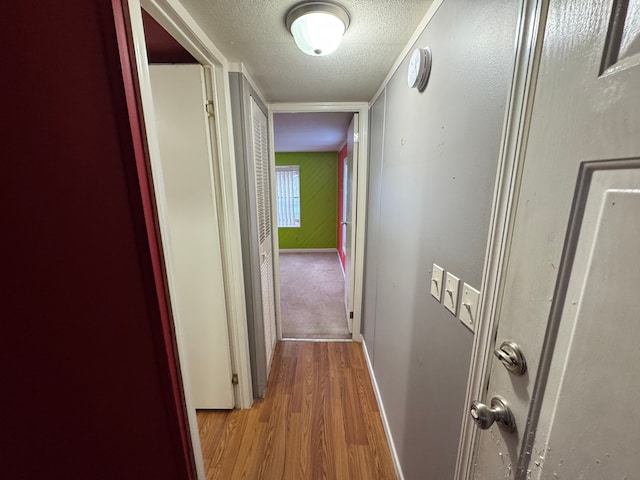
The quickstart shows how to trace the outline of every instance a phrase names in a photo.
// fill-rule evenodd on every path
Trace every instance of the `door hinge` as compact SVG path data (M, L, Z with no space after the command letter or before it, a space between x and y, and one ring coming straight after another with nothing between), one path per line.
M209 117L214 117L215 115L215 110L213 101L207 101L206 105L205 106L206 111Z
M354 318L354 312L350 312L349 314L349 318L352 319Z
M355 132L354 131L353 139L354 143L358 143L359 141L359 133Z
M232 384L234 385L238 385L239 381L238 376L239 375L234 373L233 375L232 373Z

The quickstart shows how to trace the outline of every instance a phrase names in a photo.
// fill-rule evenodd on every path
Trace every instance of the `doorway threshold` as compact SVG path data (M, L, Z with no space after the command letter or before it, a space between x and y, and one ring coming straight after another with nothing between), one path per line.
M282 338L281 341L285 341L306 342L351 342L354 341L350 338L346 339L342 338L335 339L327 338Z

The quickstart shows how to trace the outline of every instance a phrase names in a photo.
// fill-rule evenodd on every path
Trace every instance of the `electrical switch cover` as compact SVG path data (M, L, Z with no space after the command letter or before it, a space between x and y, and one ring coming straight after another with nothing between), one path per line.
M473 332L475 332L475 328L477 321L478 310L480 298L480 292L464 282L460 301L461 305L458 317L463 324Z
M444 272L443 268L433 263L430 291L432 296L440 302L442 298L442 292L443 278Z
M447 271L446 275L446 279L444 291L444 296L442 302L447 309L456 317L457 311L457 305L459 286L459 279L454 275Z

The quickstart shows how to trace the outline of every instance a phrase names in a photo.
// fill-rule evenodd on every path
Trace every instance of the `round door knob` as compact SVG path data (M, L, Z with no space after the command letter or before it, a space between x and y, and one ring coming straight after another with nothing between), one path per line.
M499 348L494 351L494 355L498 358L508 371L515 375L522 375L527 371L527 366L524 354L520 346L513 342L508 340L503 342Z
M509 407L503 398L496 396L491 401L491 406L488 406L476 400L471 404L469 412L473 420L479 428L485 430L490 428L494 422L502 429L510 433L516 430L516 426L515 419Z

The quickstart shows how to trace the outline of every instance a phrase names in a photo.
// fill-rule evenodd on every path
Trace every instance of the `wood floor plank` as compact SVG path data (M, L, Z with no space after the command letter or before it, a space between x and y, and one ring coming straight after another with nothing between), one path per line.
M311 457L312 479L325 479L336 478L330 432L330 414L328 394L329 371L328 366L328 350L326 342L314 343L314 354L316 367L315 371L313 400L312 407L312 425L311 434L312 444Z
M368 443L371 457L368 462L375 468L376 474L374 478L379 479L391 479L396 478L395 469L392 462L388 461L391 455L382 423L379 412L364 412L364 416L367 428Z
M281 366L283 361L282 348L283 350L282 341L276 345L273 353L272 362L267 385L267 389L273 390L274 388L281 380L282 370ZM269 395L264 398L264 405L261 406L260 411L260 422L268 422L270 416L272 412L271 404L274 398L274 395Z
M339 368L351 368L352 364L353 348L355 344L344 342L340 343L333 344L334 349L337 351L340 361Z
M207 480L220 479L363 480L396 479L394 469L361 345L347 342L298 342L288 341L279 343L275 351L265 399L256 401L250 410L220 411L198 411L198 420L207 476Z
M301 479L310 478L310 473L311 469L310 464L311 453L310 446L310 432L308 427L303 421L301 413L290 413L287 420L287 427L285 451L285 462L283 478L288 479Z
M271 400L271 404L264 403L261 408L270 408L271 410L264 440L265 445L264 454L259 474L259 478L270 479L282 478L284 470L286 449L286 434L287 430L286 419L288 408L289 396L286 390L290 375L289 371L293 362L291 358L284 357L279 364L280 370L274 378L274 382L270 386L274 393L270 395Z
M353 370L349 369L345 369L343 373L344 377L341 379L343 392L342 399L342 406L344 418L346 440L348 445L366 445L368 442L364 420L362 404L357 391L356 379Z
M344 419L342 407L342 394L340 378L340 374L335 374L330 377L329 390L329 404L331 423L331 436L333 440L334 456L336 478L349 478L349 472L348 451L344 426ZM329 365L332 370L337 370L333 365Z
M206 467L207 478L213 480L223 480L231 478L234 466L240 450L240 445L247 423L249 412L245 410L232 410L226 419L226 424L221 436L216 438L216 445L212 455L210 461Z
M218 441L225 426L227 419L231 412L225 411L219 411L221 415L214 415L198 416L199 431L201 435L201 446L204 462L206 467L211 460Z
M384 477L378 477L373 466L370 461L371 457L370 448L368 445L348 445L349 452L350 466L350 478L373 479L378 480L382 480Z
M291 412L302 413L303 404L312 393L313 363L313 349L303 344L299 351L299 355L297 359L296 371L292 395L291 408ZM294 342L281 342L289 344Z
M361 344L353 342L349 342L351 343L346 343L346 347L349 351L349 359L351 368L362 369L367 369L366 361L364 356L364 352L362 349Z
M231 478L236 479L247 479L256 478L259 471L261 457L264 448L263 435L265 427L265 423L259 421L261 408L264 402L263 400L258 400L250 410L247 421L247 425L241 439L240 446L232 472Z
M355 385L359 400L365 404L366 402L365 411L379 412L378 404L374 392L372 383L367 369L359 369L353 369L355 381Z

